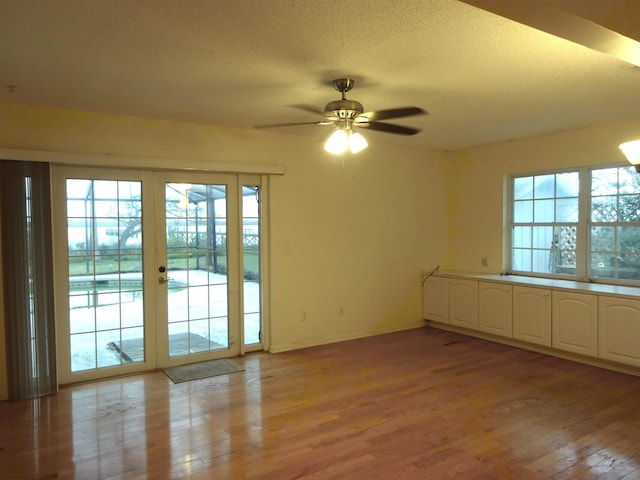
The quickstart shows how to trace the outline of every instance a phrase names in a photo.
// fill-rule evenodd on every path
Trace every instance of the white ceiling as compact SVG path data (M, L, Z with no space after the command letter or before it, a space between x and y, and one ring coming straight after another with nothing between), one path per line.
M302 104L320 108L340 96L329 84L332 79L350 75L357 83L347 97L364 103L365 111L412 105L426 109L430 115L388 121L423 129L418 135L407 137L366 131L370 143L381 142L449 150L609 122L640 116L640 1L629 0L411 0L0 0L0 100L74 109L194 122L234 128L251 128L255 124L314 121L321 119L291 105ZM328 127L300 126L272 130L316 139L328 136ZM12 94L7 85L17 86Z

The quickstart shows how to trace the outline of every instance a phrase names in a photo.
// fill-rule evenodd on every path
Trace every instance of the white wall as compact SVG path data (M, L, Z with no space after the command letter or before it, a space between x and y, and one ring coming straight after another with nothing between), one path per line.
M285 164L287 174L271 178L271 237L272 349L278 351L419 326L421 326L420 271L444 263L447 253L447 198L444 167L440 154L382 145L384 134L372 132L368 135L370 148L343 161L334 160L322 150L322 131L315 137L290 136L275 132L225 129L194 124L7 104L0 104L0 148L8 148L141 157L130 165L171 167L168 162L149 158L182 159L177 167L205 168L210 162ZM307 310L309 319L302 322L302 310ZM338 315L341 306L345 315Z

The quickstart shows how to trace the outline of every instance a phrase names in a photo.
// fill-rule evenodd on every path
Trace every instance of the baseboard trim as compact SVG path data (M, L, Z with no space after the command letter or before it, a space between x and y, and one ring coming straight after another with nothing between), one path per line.
M400 326L392 329L371 331L357 332L341 335L309 339L287 344L276 345L272 344L269 349L269 353L280 353L300 349L335 343L390 333L414 329L423 326L422 322L417 323L413 322L413 323Z
M465 335L514 347L528 350L592 366L640 377L640 368L609 361L567 352L563 352L552 348L533 344L515 339L498 336L470 329L464 328L429 320L425 320L427 327L435 328Z

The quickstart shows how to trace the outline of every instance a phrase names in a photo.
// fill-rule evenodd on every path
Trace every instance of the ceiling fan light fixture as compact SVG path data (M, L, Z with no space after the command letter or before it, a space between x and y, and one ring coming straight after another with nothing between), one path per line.
M324 148L326 151L334 155L338 155L343 154L349 151L354 154L359 152L368 147L368 143L362 135L356 132L354 133L351 129L337 128L332 134L325 143Z
M346 131L342 129L336 129L332 134L327 140L323 148L328 152L334 155L338 155L344 153L348 149L349 145L349 140Z
M356 132L352 132L349 139L349 143L350 149L353 154L357 153L363 150L368 147L368 143L364 137L360 133Z
M631 141L620 144L619 147L622 152L625 156L629 163L635 166L640 173L640 139L637 140Z

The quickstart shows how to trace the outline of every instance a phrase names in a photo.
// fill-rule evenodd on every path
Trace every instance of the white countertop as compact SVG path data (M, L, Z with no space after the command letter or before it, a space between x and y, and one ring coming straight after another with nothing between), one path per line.
M433 273L433 276L474 280L544 288L549 288L579 292L640 298L640 287L636 287L576 281L514 275L489 274L455 271L439 271ZM422 272L423 277L427 276L431 272L426 271Z

